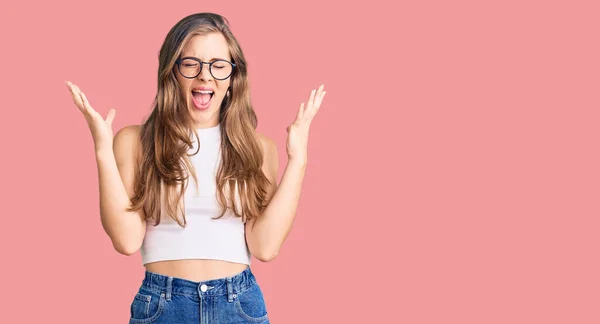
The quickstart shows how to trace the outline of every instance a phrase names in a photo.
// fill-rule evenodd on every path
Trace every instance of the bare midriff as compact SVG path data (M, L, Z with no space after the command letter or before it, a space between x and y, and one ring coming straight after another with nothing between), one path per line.
M192 259L186 260L174 260L154 262L146 264L145 267L148 271L164 275L185 279L196 282L227 277L237 274L245 270L249 265L218 260Z

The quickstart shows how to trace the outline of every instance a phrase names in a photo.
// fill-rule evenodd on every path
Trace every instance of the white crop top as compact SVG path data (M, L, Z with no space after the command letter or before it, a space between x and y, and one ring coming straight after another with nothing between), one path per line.
M220 214L221 208L216 199L216 174L220 160L220 125L210 128L197 129L201 144L198 154L189 157L194 166L198 182L198 190L191 176L184 196L184 208L187 223L186 227L182 227L168 215L162 215L160 224L155 227L151 221L147 223L144 241L140 250L143 264L165 260L196 259L206 259L221 260L250 265L251 256L246 244L244 223L229 210L220 219L210 219ZM190 154L197 150L197 138L192 135L194 144Z

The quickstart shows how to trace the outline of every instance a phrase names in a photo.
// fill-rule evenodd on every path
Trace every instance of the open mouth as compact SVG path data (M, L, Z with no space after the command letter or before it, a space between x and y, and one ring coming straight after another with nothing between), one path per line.
M208 90L192 90L192 94L194 105L195 105L197 109L206 109L209 107L210 103L211 100L214 95L214 91Z

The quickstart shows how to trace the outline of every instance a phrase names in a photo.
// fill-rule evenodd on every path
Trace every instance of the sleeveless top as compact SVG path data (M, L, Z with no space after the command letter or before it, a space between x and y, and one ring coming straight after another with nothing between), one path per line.
M221 158L220 145L221 140L220 125L209 128L197 128L200 141L200 148L198 154L189 157L194 166L198 182L198 190L191 175L184 195L183 203L187 222L186 227L182 227L174 220L163 212L160 223L155 227L151 221L147 223L144 241L140 250L143 264L166 260L197 259L213 259L245 264L250 264L251 255L246 243L244 223L240 217L236 217L231 210L227 210L220 219L212 219L220 214L221 208L216 199L216 175ZM197 138L192 135L194 144L188 153L195 153L198 147Z

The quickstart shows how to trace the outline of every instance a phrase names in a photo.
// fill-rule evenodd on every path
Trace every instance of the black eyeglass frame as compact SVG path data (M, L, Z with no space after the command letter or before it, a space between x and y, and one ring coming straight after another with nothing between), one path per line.
M195 78L202 73L202 71L204 64L208 64L209 66L209 72L213 78L220 81L228 79L233 73L236 66L236 64L223 59L219 59L209 62L204 62L197 58L193 57L183 57L185 58L178 59L175 63L177 64L179 73L185 78L189 79L193 79ZM225 62L231 64L232 68L231 72L227 77L223 78L216 78L212 72L212 67L215 62ZM181 71L181 62L184 60L193 60L199 63L200 67L199 71L195 76L191 77L185 76Z

